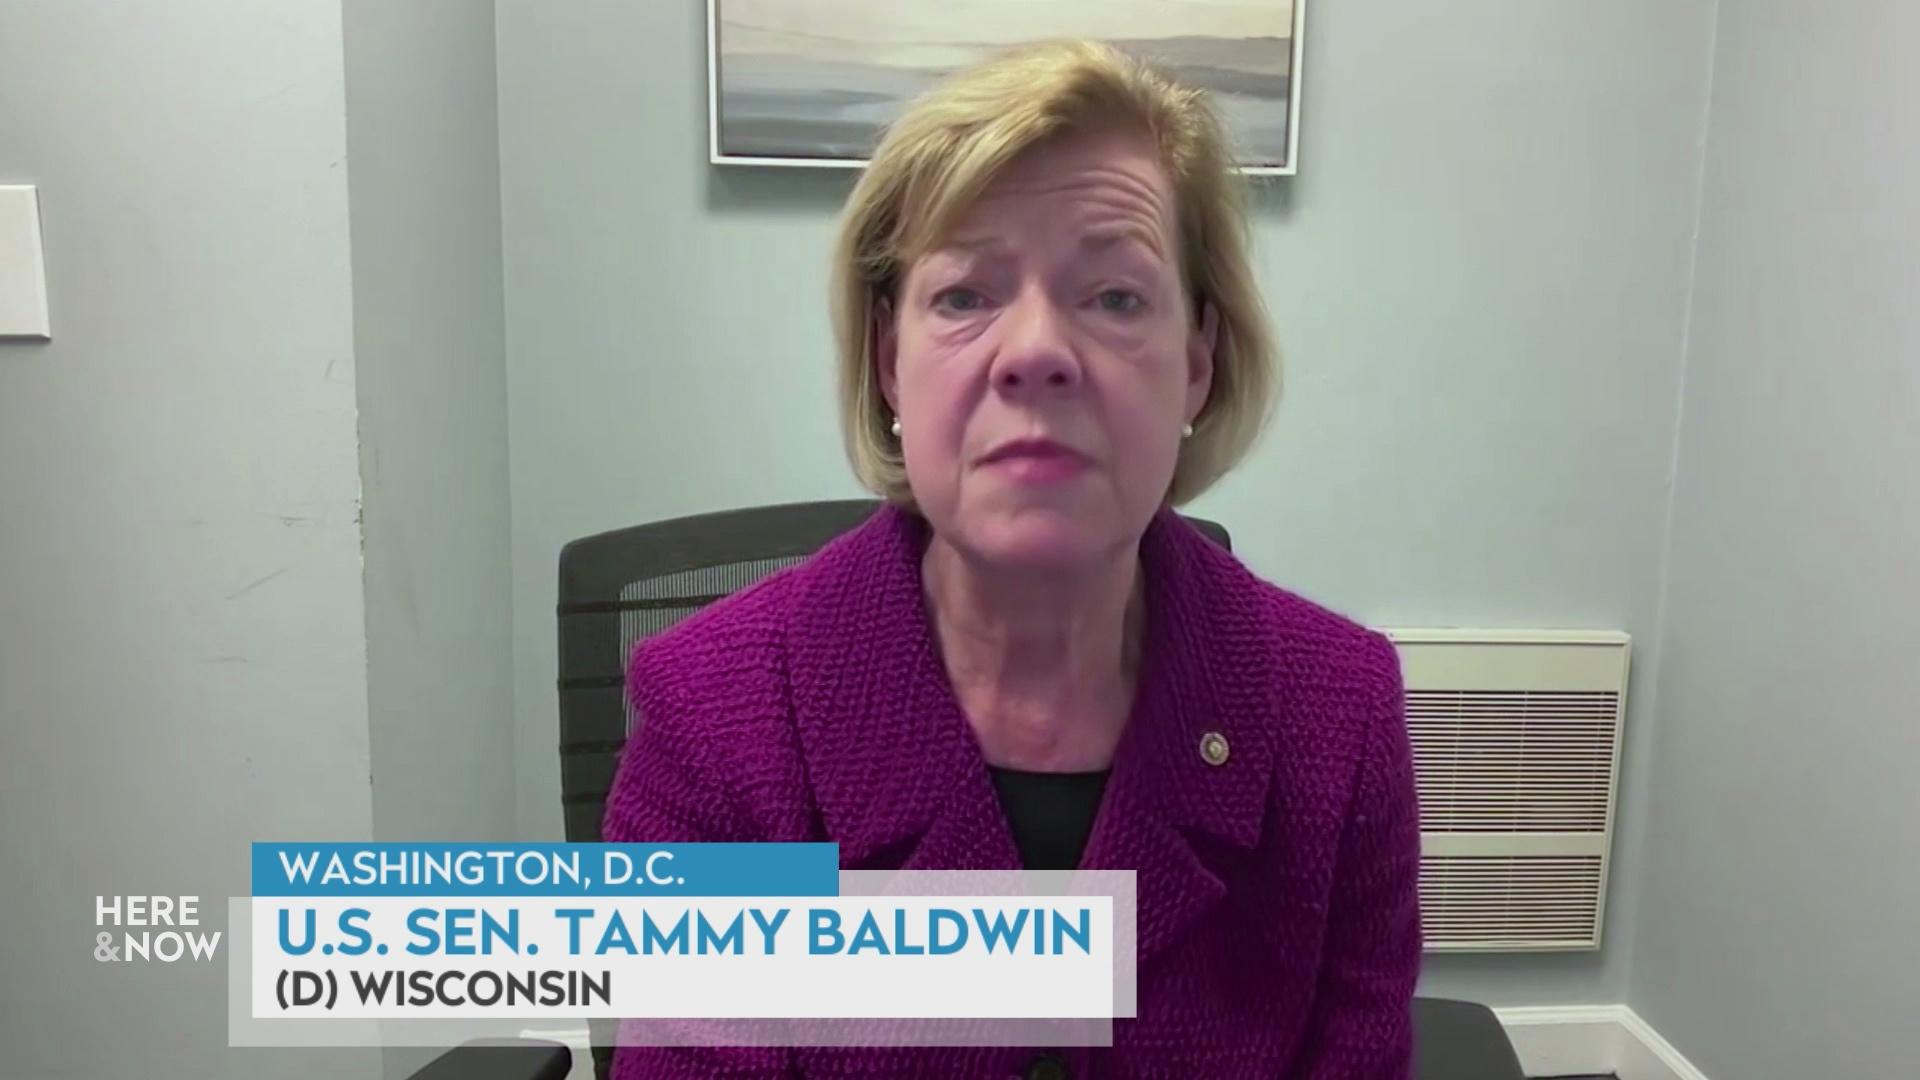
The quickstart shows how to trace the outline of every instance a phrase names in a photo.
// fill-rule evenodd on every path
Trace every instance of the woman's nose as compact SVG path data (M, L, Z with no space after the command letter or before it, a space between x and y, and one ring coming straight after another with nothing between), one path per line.
M1071 335L1070 314L1060 310L1051 298L1036 290L1027 290L1014 303L1011 310L1003 312L1000 320L1004 330L991 376L994 387L1004 393L1032 393L1061 390L1075 386L1081 381L1081 363Z

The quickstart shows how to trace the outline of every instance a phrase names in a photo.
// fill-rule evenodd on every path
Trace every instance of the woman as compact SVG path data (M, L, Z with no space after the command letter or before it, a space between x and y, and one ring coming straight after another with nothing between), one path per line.
M1403 1077L1409 1068L1410 1003L1418 962L1417 821L1396 654L1385 639L1260 580L1166 508L1199 494L1242 456L1269 412L1277 366L1248 261L1235 180L1218 123L1205 97L1102 45L1058 44L1027 49L951 79L893 125L848 202L833 270L844 428L857 474L890 505L808 561L700 614L636 651L628 685L641 716L607 805L605 836L614 841L837 841L845 868L1112 868L1138 871L1138 1018L1116 1021L1111 1049L621 1049L616 1075Z

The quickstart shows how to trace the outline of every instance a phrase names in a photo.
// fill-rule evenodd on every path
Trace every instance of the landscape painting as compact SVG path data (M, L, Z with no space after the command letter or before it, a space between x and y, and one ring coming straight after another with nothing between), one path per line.
M1248 172L1289 174L1295 171L1299 37L1305 0L709 0L710 155L716 164L859 165L866 161L882 129L910 100L945 74L1020 43L1053 38L1097 38L1150 59L1181 80L1210 89L1231 128L1240 162Z

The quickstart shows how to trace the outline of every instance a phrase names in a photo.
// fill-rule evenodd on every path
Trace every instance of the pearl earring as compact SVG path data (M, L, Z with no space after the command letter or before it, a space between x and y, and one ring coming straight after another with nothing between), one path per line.
M1182 439L1191 438L1194 434L1194 426L1190 423L1186 423L1182 429Z
M892 419L890 427L890 431L893 436L897 438L902 434L902 424L897 416Z

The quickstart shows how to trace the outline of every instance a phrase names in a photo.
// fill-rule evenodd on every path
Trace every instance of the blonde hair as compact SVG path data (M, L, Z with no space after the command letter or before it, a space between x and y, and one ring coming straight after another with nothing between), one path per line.
M873 355L875 305L892 301L908 266L939 243L990 183L1024 151L1063 132L1136 127L1154 141L1174 192L1182 277L1196 313L1207 303L1217 311L1218 333L1210 394L1184 443L1167 498L1176 505L1196 497L1241 460L1264 426L1279 390L1279 358L1250 265L1242 188L1220 120L1205 92L1178 84L1148 64L1107 45L1090 42L1058 42L1025 47L955 75L921 98L891 125L845 206L833 259L830 306L838 347L841 424L849 457L860 482L891 501L912 504L906 473Z

